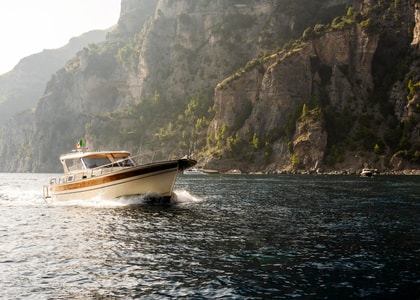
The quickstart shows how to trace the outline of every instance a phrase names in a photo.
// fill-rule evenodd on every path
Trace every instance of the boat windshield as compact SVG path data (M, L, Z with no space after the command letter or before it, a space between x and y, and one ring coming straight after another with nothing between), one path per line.
M83 166L80 158L76 159L68 160L66 160L66 165L68 169L72 171L77 170L79 170L83 168Z
M106 165L110 165L111 163L111 162L107 157L91 158L86 157L82 159L86 167L90 169L93 168L100 167Z
M116 162L117 166L124 167L130 167L134 166L134 162L132 161L130 157L126 156L127 157L122 157L117 160Z

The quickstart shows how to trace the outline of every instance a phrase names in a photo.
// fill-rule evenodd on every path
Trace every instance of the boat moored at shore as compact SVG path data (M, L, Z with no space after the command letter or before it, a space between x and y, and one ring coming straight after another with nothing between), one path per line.
M375 173L376 175L378 171L375 169L369 168L366 168L362 169L362 170L360 174L363 177L372 177Z
M206 173L201 170L197 168L190 168L185 170L184 169L183 174L188 175L207 175L207 173Z

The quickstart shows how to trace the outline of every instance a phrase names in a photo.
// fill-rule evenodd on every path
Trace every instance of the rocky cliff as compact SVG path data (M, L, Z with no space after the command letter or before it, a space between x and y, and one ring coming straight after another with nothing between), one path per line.
M367 166L376 167L382 171L406 168L418 168L419 158L417 82L417 61L410 58L417 51L409 46L412 39L410 24L419 11L414 12L415 4L411 1L400 1L386 8L373 1L355 1L353 7L360 10L348 10L346 17L336 19L328 26L315 26L314 30L307 30L308 39L303 39L292 48L280 51L255 63L238 76L232 76L217 86L215 93L216 115L209 129L209 135L218 141L225 139L224 146L217 145L210 150L208 164L217 169L226 169L232 167L213 157L240 157L245 154L236 166L245 170L258 171L263 165L268 172L289 171L333 171L338 169L353 173ZM407 97L407 83L412 81L412 95ZM412 43L417 45L417 32ZM253 155L246 155L245 148ZM238 126L238 115L241 122ZM407 64L411 64L409 72Z
M311 122L306 118L297 119L296 108L301 115L303 106L314 109L330 109L331 113L338 116L346 110L355 116L362 115L365 104L374 86L371 68L378 42L378 35L370 37L359 25L355 24L343 30L325 32L322 36L310 40L290 50L281 51L263 60L237 78L228 79L217 87L215 94L216 115L211 126L210 135L218 136L218 129L225 125L234 134L239 133L238 138L244 141L250 141L249 133L255 134L265 144L270 145L272 153L283 153L273 156L273 162L267 166L271 170L287 170L293 167L311 168L317 165L321 165L327 150L327 141L328 131L332 132L336 128L326 128L323 112L316 112L316 118ZM242 125L235 124L239 115L244 115ZM253 169L258 170L262 162L258 161ZM291 163L293 158L299 160L299 164Z
M35 110L17 115L0 133L0 159L2 171L58 171L57 155L73 148L74 143L83 137L91 149L124 148L135 152L161 148L174 155L182 155L192 151L203 167L225 171L234 168L249 172L307 172L343 170L354 172L366 165L386 170L419 168L419 103L420 95L417 59L418 43L418 9L414 0L388 2L371 0L295 1L197 1L177 0L141 1L123 0L120 20L115 30L110 33L106 43L84 49L53 76Z

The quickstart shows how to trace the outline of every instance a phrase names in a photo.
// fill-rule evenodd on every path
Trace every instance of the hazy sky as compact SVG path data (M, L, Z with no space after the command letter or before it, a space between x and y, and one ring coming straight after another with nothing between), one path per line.
M119 17L121 0L0 0L0 74L10 71L19 61L23 57L40 52L44 49L51 49L58 48L65 45L73 37L78 36L88 31L96 29L106 29L117 23Z

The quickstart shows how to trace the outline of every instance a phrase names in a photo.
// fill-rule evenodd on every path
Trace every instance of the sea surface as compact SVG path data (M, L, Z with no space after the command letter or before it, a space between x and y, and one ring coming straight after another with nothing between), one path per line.
M94 199L87 201L45 202L42 197L42 186L55 174L12 174L0 173L0 299L283 299L420 299L420 176L377 176L373 178L362 178L355 176L272 175L179 175L175 189L176 196L171 205L161 206L147 204L141 197L108 201Z

